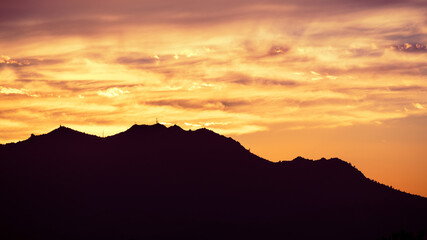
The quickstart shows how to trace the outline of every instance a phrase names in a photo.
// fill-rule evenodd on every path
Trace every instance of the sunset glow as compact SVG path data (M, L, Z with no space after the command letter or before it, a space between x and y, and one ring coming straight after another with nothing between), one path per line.
M125 130L134 124L154 124L157 117L164 124L177 124L185 129L208 128L236 139L256 154L274 161L291 159L299 155L310 158L339 157L356 165L366 176L405 191L427 196L427 36L427 2L422 0L371 1L365 0L244 1L240 0L227 1L165 0L158 1L116 0L98 1L19 0L0 2L0 143L27 139L31 133L42 134L62 125L96 135L111 135Z

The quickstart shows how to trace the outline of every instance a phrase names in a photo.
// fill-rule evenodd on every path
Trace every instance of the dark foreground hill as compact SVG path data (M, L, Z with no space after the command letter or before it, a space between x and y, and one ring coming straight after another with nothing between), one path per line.
M299 158L289 161L274 163L252 154L237 142L208 130L185 131L177 126L167 127L157 124L152 126L135 125L125 132L106 138L100 138L61 127L45 135L33 136L22 142L0 146L0 239L266 239L381 239L403 230L409 235L417 236L427 225L427 199L395 190L370 180L350 164L338 159L323 159L315 161Z

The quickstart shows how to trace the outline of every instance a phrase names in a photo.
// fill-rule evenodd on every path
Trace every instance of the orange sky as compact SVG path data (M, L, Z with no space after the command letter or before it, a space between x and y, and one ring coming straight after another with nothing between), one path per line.
M427 196L427 46L427 3L422 0L325 0L297 0L235 1L161 0L157 1L117 0L96 1L18 0L0 2L0 143L27 139L31 133L46 133L61 124L96 135L112 135L135 124L153 124L156 117L165 124L177 124L187 129L205 127L235 138L256 154L274 161L294 158L299 155L310 158L339 157L356 165L366 176L405 191Z

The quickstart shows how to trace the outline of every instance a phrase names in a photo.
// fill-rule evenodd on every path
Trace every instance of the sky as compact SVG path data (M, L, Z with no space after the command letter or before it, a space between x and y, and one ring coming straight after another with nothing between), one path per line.
M92 0L61 1L57 0L16 0L0 2L0 144L27 139L31 133L41 134L63 125L88 133L108 136L125 130L134 124L153 124L157 120L166 125L177 124L185 129L208 128L236 139L255 154L273 161L290 160L298 156L316 159L323 157L338 157L353 164L368 177L401 190L427 197L427 38L427 2L423 0L212 0L208 1L190 0Z

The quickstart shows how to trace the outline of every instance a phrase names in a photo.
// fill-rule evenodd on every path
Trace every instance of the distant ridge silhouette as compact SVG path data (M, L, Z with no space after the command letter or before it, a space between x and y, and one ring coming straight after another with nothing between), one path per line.
M176 125L167 127L158 123L154 125L134 125L125 132L103 138L79 132L62 126L46 134L31 137L21 142L0 145L0 185L2 194L0 200L0 239L243 239L380 239L393 236L404 236L408 239L426 239L424 234L427 224L427 199L396 190L366 178L362 173L350 164L337 158L314 160L298 157L291 161L271 162L253 154L236 141L206 129L186 131Z

